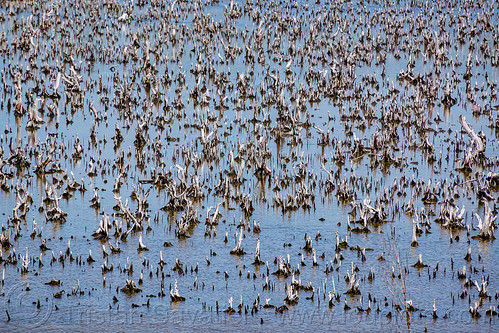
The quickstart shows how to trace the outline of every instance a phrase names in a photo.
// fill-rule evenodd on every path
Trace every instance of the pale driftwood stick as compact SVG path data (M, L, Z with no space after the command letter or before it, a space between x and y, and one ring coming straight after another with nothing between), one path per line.
M465 117L461 115L459 118L459 121L463 128L471 138L473 145L470 152L466 159L467 159L469 163L469 159L474 159L479 153L484 152L485 148L485 146L482 140L474 131L471 127L469 123L466 122Z

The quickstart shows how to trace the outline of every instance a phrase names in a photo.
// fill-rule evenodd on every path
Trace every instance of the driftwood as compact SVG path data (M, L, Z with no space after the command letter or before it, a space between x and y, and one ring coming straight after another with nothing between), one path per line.
M485 209L483 219L475 212L475 216L479 222L478 227L480 230L478 236L473 237L478 239L487 240L491 240L495 239L494 232L495 227L493 222L497 219L497 215L494 216L489 205L489 202L487 201L484 206Z
M470 138L472 144L470 148L465 155L463 163L463 166L468 166L474 162L478 162L483 155L485 150L485 144L482 138L475 133L471 127L469 123L467 123L465 117L461 115L459 118L459 121L463 128L466 132Z

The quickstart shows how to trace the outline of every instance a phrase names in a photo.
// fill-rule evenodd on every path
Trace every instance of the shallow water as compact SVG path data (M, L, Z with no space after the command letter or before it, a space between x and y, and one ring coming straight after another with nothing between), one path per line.
M81 331L95 328L102 331L165 330L291 330L407 330L406 314L395 309L409 299L417 309L409 316L413 331L431 330L493 331L498 317L485 315L486 310L499 304L496 297L499 280L497 241L482 241L470 238L478 234L475 212L483 217L485 205L478 200L478 184L485 185L488 172L498 172L498 130L492 126L498 119L495 92L498 76L498 5L491 1L469 8L468 37L472 21L478 24L469 85L475 102L468 100L464 76L471 37L458 44L456 23L447 27L450 42L439 45L448 59L437 59L424 47L423 32L439 32L439 19L462 15L461 6L436 8L399 3L376 3L348 2L339 4L343 12L324 2L282 11L262 4L262 31L249 13L228 20L235 28L216 32L206 53L199 48L204 34L195 29L200 13L227 27L225 5L201 3L197 15L183 1L158 11L172 12L181 18L151 18L152 5L133 5L130 22L117 22L130 3L120 1L115 11L99 3L77 1L73 5L49 1L39 5L51 20L70 18L74 22L50 27L46 36L33 29L37 69L30 69L29 57L35 50L14 51L13 43L21 38L22 27L41 26L35 6L28 2L12 15L3 7L1 71L5 81L1 102L0 129L8 129L2 135L3 161L18 147L24 150L31 165L23 169L7 163L1 171L12 176L7 182L10 191L0 190L0 207L4 235L11 231L10 247L3 247L0 331L45 329ZM113 186L120 171L113 167L122 150L128 170L118 192L124 203L127 199L132 212L139 210L131 192L150 189L141 237L150 251L137 252L140 232L132 231L125 241L111 235L109 242L117 244L123 252L106 257L110 272L102 273L104 243L92 237L104 213L127 226L127 219L114 210ZM50 92L60 70L69 76L72 61L79 70L82 105L72 101L66 81L61 79L59 100L47 100L40 129L27 131L28 115L16 116L6 103L15 99L12 71L18 66L22 73L23 108L31 108L26 94L35 96L36 77L41 77ZM166 189L151 184L160 169L169 173L168 182L180 186L177 165L187 169L189 186L198 175L204 199L192 200L200 224L189 230L187 239L176 238L181 211L176 213L160 210L172 198ZM191 64L208 65L211 54L215 74L227 72L227 110L214 109L221 102L213 76L205 81L211 99L202 107L188 97L199 79L190 72ZM486 137L486 166L473 165L470 174L457 171L471 143L458 120L461 115ZM50 221L43 212L52 207L43 203L47 184L55 184L58 197L62 195L73 175L76 182L84 181L87 192L75 191L70 199L60 199L60 208L68 214L64 223ZM380 225L368 225L370 233L354 233L353 205L360 207L366 198L387 214ZM455 207L464 207L463 223L471 230L448 230L435 222L447 193L445 188L451 188ZM407 71L408 58L414 59L414 72L436 81L438 96L433 100L422 93L421 87L396 78L401 70ZM43 175L35 174L36 158L33 153L43 144L56 146L54 157L63 172ZM399 34L410 34L410 16L426 19L421 32L408 37L417 41L418 56L410 56L403 38L389 32L394 17L401 20ZM261 307L268 297L272 305L281 306L293 279L314 287L316 292L298 291L299 302L283 313ZM275 205L275 194L284 200L299 193L302 187L314 195L309 208L284 211ZM151 81L159 81L160 102L153 103L154 89L146 90L144 67L146 35L151 44L150 63L158 70ZM272 173L259 180L250 154L261 139L270 153L266 162ZM331 85L336 98L320 93L320 102L293 100L302 82L308 96L320 87L321 70L325 70L325 82ZM367 26L384 41L382 50L351 52ZM263 32L265 65L245 61L245 45ZM317 50L300 65L299 56L293 57L287 74L289 30L301 27L295 49ZM388 132L393 127L398 138L381 143L384 149L353 155L354 139L360 139L364 147L372 147L375 139ZM15 221L16 184L34 199L25 217ZM292 15L281 42L282 61L272 45L281 12ZM306 264L295 277L276 277L277 260L281 255L295 271L303 253ZM466 287L456 274L464 265L472 282L488 279L488 297L479 297L476 286ZM208 208L221 202L220 216L215 235L205 236L205 220ZM241 173L245 181L239 185L228 174L230 152L246 161ZM116 98L125 79L129 84L136 71L129 110L120 108ZM199 129L217 139L215 159L206 159ZM455 80L455 105L446 108L441 101L446 79ZM248 75L256 97L244 99L236 84L242 73ZM413 219L428 223L428 232L418 236L418 247L411 247ZM361 296L348 296L346 278L355 266ZM142 291L130 296L120 291L128 278L137 282L143 272ZM325 54L328 62L322 62L318 36L344 46ZM141 151L134 146L138 123L147 123L146 146ZM231 255L241 222L244 226L243 256ZM421 146L424 140L421 121L435 131L425 131L434 149L435 162ZM240 206L240 195L249 193L255 210L246 218ZM352 200L340 201L340 184L345 179L355 195ZM319 266L312 266L313 255L303 250L306 235L311 235ZM401 292L401 279L391 277L392 270L407 269L405 300ZM439 201L425 205L421 197L429 182ZM185 302L172 303L168 294L176 280ZM217 195L213 189L228 177L232 196ZM70 157L77 136L84 149L80 161ZM328 194L323 164L335 177L335 188ZM283 81L294 81L294 86L271 89L274 74ZM264 265L253 266L257 238ZM416 213L412 216L402 211L413 195ZM100 209L90 207L94 187L100 195ZM102 61L97 57L110 44L113 59ZM64 39L61 26L65 24L68 38L53 55L50 49ZM124 137L119 147L114 148L115 123ZM383 10L395 16L378 24L374 19ZM43 266L39 268L40 244L45 238L49 249L42 255ZM350 248L336 249L336 232L341 241L347 237ZM492 188L490 206L495 213L499 193ZM472 318L469 309L478 299L480 318ZM479 50L482 40L487 40L492 59ZM329 144L320 145L320 129L330 134ZM95 62L87 61L87 45L95 47ZM236 48L234 61L227 61L226 45ZM386 151L398 162L385 164L379 161ZM341 295L331 308L328 303L328 291ZM151 147L157 137L163 157L157 157ZM322 27L310 27L328 13L332 15ZM185 275L172 271L177 258L183 265ZM22 274L22 258L28 248L28 271ZM427 268L412 268L420 253ZM236 314L224 314L231 296ZM485 12L493 26L488 31L481 20ZM89 176L91 157L95 162L97 175ZM132 59L133 40L137 39L137 60ZM345 163L335 163L339 151L344 151ZM53 278L61 280L61 286L44 285ZM179 97L185 105L177 110L172 103ZM74 262L65 254L69 239ZM178 83L179 72L185 72L185 86ZM261 232L253 232L253 220L260 222ZM156 120L164 114L166 123L163 130ZM14 239L14 224L20 224L20 236ZM13 265L7 258L15 251L18 262ZM31 237L33 218L37 224L37 236ZM251 307L258 296L261 304L254 313ZM282 117L283 109L288 109L295 119ZM400 261L395 264L394 246L400 252ZM47 54L48 75L41 72ZM387 120L395 114L401 114L400 122ZM183 42L185 52L177 58L177 50ZM96 262L87 264L89 249ZM432 319L434 301L439 319ZM339 26L351 19L345 27L334 37ZM166 266L158 265L161 250ZM49 117L49 105L54 105L54 117ZM471 261L463 259L471 246ZM340 262L332 264L336 254L343 256ZM235 31L237 38L229 38L226 31ZM128 64L121 63L126 47ZM374 113L370 121L366 112L370 107ZM296 133L286 135L286 124ZM367 249L364 260L357 249ZM99 76L107 92L99 89ZM332 272L325 273L326 265L332 265ZM94 29L96 22L108 26ZM124 272L132 263L134 272ZM371 268L375 279L367 279ZM161 296L162 276L165 296ZM270 288L263 288L268 277ZM302 125L308 118L312 126Z

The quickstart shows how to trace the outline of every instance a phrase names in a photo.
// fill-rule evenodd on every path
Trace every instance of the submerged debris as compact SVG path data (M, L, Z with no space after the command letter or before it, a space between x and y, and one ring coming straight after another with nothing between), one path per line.
M184 297L180 295L177 286L177 279L175 279L174 287L170 292L171 301L174 302L181 302L185 301L185 297Z
M134 294L142 291L143 290L139 288L133 280L126 280L126 284L125 287L121 288L121 291L129 296L135 295Z
M34 317L24 306L29 295L40 319L49 312L55 326L61 322L59 307L88 305L89 310L106 307L121 314L123 306L156 308L170 295L172 316L197 310L220 313L221 295L239 291L242 299L234 306L232 296L224 313L241 315L248 327L265 323L258 311L274 308L264 316L313 310L330 314L349 311L351 316L402 316L408 331L422 331L431 310L435 329L450 315L438 312L428 295L439 295L439 308L468 310L477 323L457 323L464 331L491 324L480 319L480 311L491 317L496 315L495 236L499 191L498 116L499 14L496 1L284 1L186 1L64 1L6 1L0 9L0 84L3 90L0 99L0 212L3 217L0 229L1 295L10 306L6 314L8 322ZM426 253L436 265L430 268L419 254L416 264L399 257L397 246L401 253ZM149 292L131 302L118 300L120 291L131 297L143 290ZM149 311L140 311L146 323L157 324ZM324 324L314 320L305 328L313 330ZM391 250L380 249L386 241L395 244ZM415 297L414 285L428 294ZM450 294L439 291L441 284L449 285ZM283 300L282 305L269 304L270 298ZM374 330L379 330L379 318L373 318ZM21 304L11 296L26 296ZM60 291L61 280L70 287ZM177 280L186 294L179 294ZM260 295L267 297L261 306Z

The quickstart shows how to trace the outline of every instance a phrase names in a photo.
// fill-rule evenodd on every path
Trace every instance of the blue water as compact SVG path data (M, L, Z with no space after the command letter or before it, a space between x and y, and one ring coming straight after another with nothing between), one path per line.
M468 100L464 79L471 38L457 43L457 22L441 31L438 20L463 17L462 4L441 4L440 11L432 4L411 7L410 3L345 2L338 5L298 3L297 8L289 9L262 4L263 64L249 64L244 59L246 43L253 47L260 22L254 22L251 13L226 21L225 3L200 3L197 15L182 1L172 7L181 18L149 16L155 6L134 4L130 23L116 22L130 2L120 2L116 12L100 3L65 2L21 5L12 15L3 7L1 71L6 83L0 100L3 160L17 147L23 149L32 165L24 171L4 164L9 192L0 190L0 210L4 235L11 229L17 184L28 191L33 201L25 218L20 221L20 238L11 238L12 247L2 249L4 260L16 250L17 264L2 263L0 326L1 331L98 329L102 331L167 330L297 330L407 330L405 312L398 313L394 305L411 299L417 310L409 316L413 331L431 330L493 331L498 317L485 315L490 306L497 307L498 251L495 241L485 242L470 238L478 234L475 212L483 216L484 206L477 200L477 183L484 184L487 172L497 172L498 131L488 125L497 119L497 101L493 96L499 73L491 57L485 58L479 46L485 40L493 56L498 7L492 0L470 8L465 28L468 34L476 22L478 34L473 52L470 85L476 102ZM151 189L147 200L151 231L145 218L142 238L149 251L138 252L139 232L132 232L125 242L111 235L109 242L117 244L123 252L106 257L111 272L103 273L102 243L92 237L104 213L126 224L114 210L113 185L119 173L113 166L122 151L128 170L119 193L135 212L138 203L130 197L135 188ZM35 78L41 77L50 92L59 70L69 75L70 66L62 56L71 54L81 76L82 106L71 105L67 84L61 79L59 102L47 100L41 129L27 131L28 115L17 117L6 105L15 98L11 68L18 66L23 72L22 96L24 108L29 109L27 94L34 95ZM177 239L175 231L182 212L169 214L160 209L171 199L167 191L140 181L152 179L158 169L172 172L171 180L178 183L176 163L185 168L187 150L201 160L187 167L189 183L197 174L205 199L193 202L200 223L189 232L189 238ZM436 192L446 184L457 184L455 206L465 207L464 222L471 230L449 230L436 223L443 197L435 204L425 205L420 198L430 180ZM400 165L372 166L374 157L367 153L359 157L350 155L355 136L366 147L388 131L381 118L386 112L397 115L408 109L411 115L391 124L398 138L388 149ZM79 183L83 178L87 191L59 201L61 210L68 213L65 223L52 223L40 212L46 184L57 184L65 173L71 179L71 171ZM236 199L225 200L212 191L228 168L230 150L236 157L241 146L245 181L239 187L231 185L234 195L249 194L255 211L246 219ZM294 278L314 287L316 292L298 291L299 301L282 314L262 307L268 297L276 307L282 305L292 279L274 276L280 255L296 269L303 253L306 264ZM475 132L484 132L489 165L483 168L476 166L468 176L456 171L470 143L458 120L463 114ZM382 226L369 225L370 234L356 234L347 230L352 207L367 198L374 204L382 200L387 215ZM416 108L418 98L425 98L415 85L396 79L401 70L405 71L410 57L404 35L418 52L413 71L435 82L438 96L434 104ZM432 229L418 237L418 247L411 247L413 218L402 212L416 187L402 184L403 177L421 183L421 194L413 196L417 215L427 217ZM311 128L297 127L296 143L290 135L277 141L279 105L265 106L265 102L274 98L288 107L298 123L310 120ZM304 185L314 196L310 209L283 212L273 205L278 178L281 199L296 195ZM205 79L210 99L206 106L195 105L189 97L198 80L189 70L199 62L203 69L213 59L212 77ZM301 102L302 112L292 98L303 83L307 95L319 87L313 76L322 77L322 70L340 100L321 95L317 103ZM57 144L54 156L64 173L35 175L36 158L32 153L44 144ZM488 279L488 296L479 307L481 317L473 320L468 308L480 299L476 286L466 287L456 274L465 264L470 280ZM271 175L259 182L249 157L260 138L265 139ZM149 55L161 95L159 104L153 103L152 92L145 89L143 63L146 35L154 52ZM347 60L367 27L375 42L378 34L387 48L379 52L368 50L366 59ZM419 112L433 131L427 133L437 161L429 164L425 151L416 147L423 141L414 122ZM129 117L114 104L125 76L129 84L137 70ZM50 21L72 19L66 25L67 41L59 26L49 26L47 34L27 28L30 14L34 27L40 26L37 12L51 12ZM198 127L205 123L205 135L217 129L210 139L218 138L216 159L205 161ZM347 236L350 247L368 248L363 261L357 250L341 249L342 260L326 275L326 265L335 259L336 231L341 241ZM447 59L442 64L424 47L424 32L450 41L440 45ZM233 38L219 30L210 37L196 23L201 14L212 18L216 25L232 24ZM291 30L300 27L295 49L315 52L300 65L298 52L286 74ZM216 235L205 236L206 210L222 201ZM15 50L14 43L31 34L38 49L34 60L39 69L30 69L29 56L36 52ZM457 103L448 109L440 103L447 78L451 81L455 70L457 80L452 95ZM249 75L255 98L243 100L235 84L241 74ZM345 278L354 264L362 296L348 296ZM143 134L149 142L141 152L134 147L136 127L145 121L149 128ZM137 282L143 273L142 291L129 297L120 290L129 278ZM354 201L342 202L335 196L343 179L356 194ZM231 255L241 219L244 223L243 256ZM185 302L170 303L169 291L176 279ZM312 266L312 254L304 251L306 234L312 237L319 267ZM335 189L328 194L324 184L328 177L321 164L337 176ZM321 39L332 42L335 48L322 63ZM77 136L84 150L80 161L70 159ZM401 279L391 277L392 269L407 269L404 298ZM276 31L285 26L279 52L271 50ZM124 138L119 149L112 147L116 123ZM94 188L98 189L102 206L97 210L90 207ZM213 77L227 72L227 88L217 87ZM263 266L252 266L258 238ZM28 247L30 261L27 273L21 274L22 259ZM331 145L319 146L320 130L330 134ZM40 244L44 238L49 248L42 257L44 266L39 268ZM341 298L330 309L327 293L334 290ZM214 109L221 102L217 90L228 98L225 112ZM335 87L332 63L346 81ZM273 76L278 74L282 85L276 93L270 88ZM87 62L87 44L95 48L96 62ZM422 22L422 32L410 29L411 16ZM344 166L332 161L337 151L344 151ZM60 114L49 121L48 105L53 104ZM151 148L157 137L163 157L157 157ZM427 268L411 268L420 253ZM177 258L184 266L183 276L172 270ZM235 60L227 62L226 45L235 49ZM200 49L202 38L212 38L206 53ZM185 85L177 91L179 72L185 72ZM95 160L97 176L89 177L91 157ZM41 237L30 238L34 218ZM121 59L126 46L129 62L124 65L111 57ZM250 123L255 113L260 122L268 112L269 123ZM399 36L397 40L388 28L397 21ZM64 256L70 239L74 262ZM225 314L231 296L236 314ZM278 18L289 12L290 21L280 26ZM301 182L296 176L302 163L306 174ZM498 193L492 190L491 209L497 205ZM172 104L179 97L185 105L178 111ZM133 61L134 33L137 40L137 62ZM253 233L253 220L260 222L261 233ZM61 286L44 285L53 278L61 280ZM164 114L164 131L154 121ZM432 320L432 307L435 302L439 319ZM67 180L61 180L58 196L66 189ZM252 313L252 304L259 296L260 306ZM47 56L49 75L41 73ZM381 13L388 10L394 16L383 20ZM99 78L107 92L98 94ZM177 44L168 41L175 28ZM98 60L103 51L111 58L105 61ZM471 246L471 262L463 259ZM485 111L473 116L474 105ZM320 19L325 21L321 27L310 27ZM100 33L88 36L98 23ZM366 310L371 297L371 311L358 311L357 306ZM166 266L158 265L161 250ZM90 249L95 262L86 263ZM269 271L270 288L263 288ZM122 271L132 263L133 274ZM394 245L401 255L395 263ZM181 44L185 52L175 60ZM137 166L143 153L144 169ZM100 122L89 108L92 102ZM367 118L369 108L374 113L371 122ZM358 112L359 118L341 118ZM95 144L90 140L94 123ZM367 280L371 268L376 278ZM161 297L162 275L165 296ZM236 108L238 98L244 109ZM466 288L468 296L458 297ZM344 310L345 300L352 309ZM63 290L61 299L53 296Z

